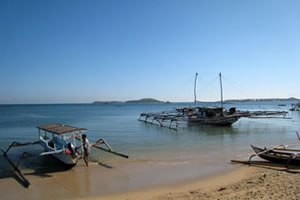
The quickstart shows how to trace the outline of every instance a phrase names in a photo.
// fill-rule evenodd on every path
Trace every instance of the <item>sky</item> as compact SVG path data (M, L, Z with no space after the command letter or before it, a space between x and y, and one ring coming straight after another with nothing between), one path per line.
M296 0L99 0L80 1L75 0L0 0L0 104L55 103L89 103L94 101L129 100L150 97L166 101L193 101L193 92L195 73L199 73L197 81L197 101L214 101L220 99L220 92L218 75L221 71L223 78L224 99L269 98L277 98L300 97L300 1Z

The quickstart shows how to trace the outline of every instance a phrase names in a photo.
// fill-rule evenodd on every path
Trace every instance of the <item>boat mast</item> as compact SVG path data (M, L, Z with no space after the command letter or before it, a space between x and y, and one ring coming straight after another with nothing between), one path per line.
M196 107L197 100L196 99L196 86L198 73L197 72L195 76L194 87L194 106Z
M223 112L223 95L222 82L222 75L223 74L219 73L220 83L221 97L221 102L222 114Z

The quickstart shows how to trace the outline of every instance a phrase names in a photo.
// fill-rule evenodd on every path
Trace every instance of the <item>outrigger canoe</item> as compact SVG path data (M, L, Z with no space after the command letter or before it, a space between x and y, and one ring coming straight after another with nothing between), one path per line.
M249 163L251 159L251 158L255 156L258 156L263 159L271 162L284 164L289 165L300 165L300 149L296 149L286 148L284 145L271 148L262 148L251 145L251 146L254 151L256 153L249 158Z
M37 126L38 132L38 140L25 143L20 143L15 141L10 144L6 150L0 149L5 157L15 170L22 178L25 184L28 188L30 186L30 182L26 179L24 175L19 168L19 165L23 159L30 157L39 156L51 155L60 161L68 167L66 168L71 168L75 166L79 159L83 157L84 152L81 132L87 131L87 128L80 128L67 125L59 124L49 124L45 125ZM15 163L9 158L8 153L10 149L16 147L32 145L36 145L37 144L41 145L45 151L37 155L33 155L26 152L24 152L19 162ZM130 156L121 153L115 152L106 141L102 137L100 139L89 146L126 158ZM99 145L105 145L103 147Z

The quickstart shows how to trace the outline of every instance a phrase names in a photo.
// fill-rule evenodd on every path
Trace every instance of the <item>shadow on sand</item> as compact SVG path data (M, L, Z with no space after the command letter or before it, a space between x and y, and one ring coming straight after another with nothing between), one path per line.
M71 169L74 166L68 166L51 156L46 156L31 158L29 158L23 161L17 169L14 168L7 159L7 158L1 155L0 158L0 179L9 178L13 178L21 185L26 188L29 188L31 184L30 184L29 180L27 180L26 176L38 176L44 178L48 178L53 176L51 174L59 172L63 172ZM95 162L102 167L104 167L109 169L113 169L113 167L109 165L102 162ZM13 164L17 165L18 161L17 161L16 157L12 157L15 158L10 160L14 163Z
M51 174L52 173L60 172L65 171L70 169L71 167L63 164L52 157L51 156L47 156L34 158L30 158L25 160L19 165L18 164L19 161L14 158L13 160L9 157L0 156L1 165L0 174L0 179L7 178L13 178L24 187L26 188L30 187L30 183L25 176L31 175L43 177L52 177Z
M267 169L277 171L283 171L289 173L296 174L300 174L300 166L294 165L289 165L288 168L286 164L275 163L267 161L252 161L251 160L250 165L248 161L232 160L231 161L232 163L237 164L243 164L255 167Z

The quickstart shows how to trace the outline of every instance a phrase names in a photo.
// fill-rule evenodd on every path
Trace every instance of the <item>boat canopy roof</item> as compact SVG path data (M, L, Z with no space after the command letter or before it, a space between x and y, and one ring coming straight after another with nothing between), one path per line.
M43 125L36 127L41 130L42 130L56 134L60 135L62 134L78 131L87 131L87 129L85 128L81 128L73 127L68 125L58 124L49 124L47 125Z

